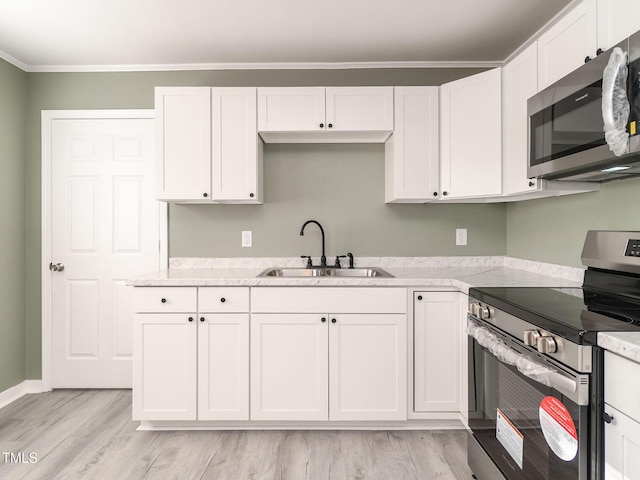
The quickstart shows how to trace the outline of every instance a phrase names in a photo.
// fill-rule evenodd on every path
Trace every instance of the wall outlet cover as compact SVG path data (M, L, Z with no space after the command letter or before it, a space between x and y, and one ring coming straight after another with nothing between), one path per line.
M242 235L241 236L242 240L241 243L243 248L247 248L252 247L252 231L242 231Z
M467 244L467 229L461 229L456 229L456 245L461 246L466 246Z

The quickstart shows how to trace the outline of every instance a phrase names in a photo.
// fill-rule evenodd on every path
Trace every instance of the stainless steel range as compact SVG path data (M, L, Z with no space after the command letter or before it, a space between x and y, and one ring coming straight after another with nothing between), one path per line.
M597 333L607 331L640 331L640 232L588 231L581 259L586 269L582 288L540 288L518 287L469 289L468 333L469 337L469 464L478 480L599 480L603 479L603 407L603 351L597 344Z

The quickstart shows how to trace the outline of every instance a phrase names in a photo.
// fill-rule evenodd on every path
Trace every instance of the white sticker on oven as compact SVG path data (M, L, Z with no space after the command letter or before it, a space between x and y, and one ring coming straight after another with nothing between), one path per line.
M523 452L524 436L509 420L500 409L497 409L496 436L497 439L521 469L523 468Z
M544 437L552 451L561 459L565 461L570 461L574 459L578 451L578 437L574 422L567 408L556 397L548 396L541 401L539 409L539 418L541 427Z

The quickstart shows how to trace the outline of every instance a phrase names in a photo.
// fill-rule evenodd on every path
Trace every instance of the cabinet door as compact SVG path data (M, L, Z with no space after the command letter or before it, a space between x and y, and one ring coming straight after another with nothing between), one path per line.
M597 18L598 47L604 50L612 47L629 36L640 30L640 3L636 0L597 0L598 13Z
M501 70L498 68L442 85L440 89L441 113L441 199L451 199L497 195L501 194Z
M461 404L461 349L462 337L460 317L459 292L415 292L414 297L414 409L418 412L459 412Z
M583 0L538 38L538 87L540 91L555 82L585 63L585 57L592 57L596 55L597 45L596 8L596 0Z
M628 480L638 478L640 470L640 423L605 403L605 410L612 418L611 423L605 425L605 480Z
M319 132L325 130L325 87L272 87L270 88L258 88L258 130L266 132L292 132L315 131Z
M251 319L251 420L308 420L312 421L328 419L328 360L327 356L328 324L326 316L314 314L252 314Z
M257 133L256 88L212 88L212 200L232 203L262 203L261 177L262 171L262 143Z
M196 346L197 328L194 314L135 314L134 319L133 358L133 420L196 420Z
M394 99L395 125L393 134L385 144L385 202L390 203L423 203L437 199L439 190L439 87L395 87Z
M537 75L537 45L535 42L524 51L502 68L502 87L503 95L502 99L503 115L502 128L503 194L509 195L538 190L538 180L527 178L528 150L528 123L527 100L537 93L538 80Z
M328 130L337 131L392 131L394 127L393 94L393 87L326 87L326 126Z
M162 200L206 200L211 198L211 87L157 87L155 91L155 102L157 147L157 199Z
M406 315L374 314L360 315L356 314L330 315L329 334L329 366L330 420L407 420Z
M216 314L200 313L198 319L198 420L249 420L249 314Z

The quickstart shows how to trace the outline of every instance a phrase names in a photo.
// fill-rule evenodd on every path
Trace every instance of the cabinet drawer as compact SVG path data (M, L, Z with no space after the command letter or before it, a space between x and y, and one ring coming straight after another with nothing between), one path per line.
M139 313L143 312L148 313L166 313L197 312L197 287L134 287L133 302L134 312Z
M312 287L256 287L252 289L251 300L251 312L270 313L388 313L406 313L407 307L407 294L405 288L390 288Z
M198 295L198 311L203 313L208 312L249 312L249 287L200 287Z
M640 419L640 384L636 381L640 376L640 364L609 352L605 352L605 402L611 405L634 419Z

